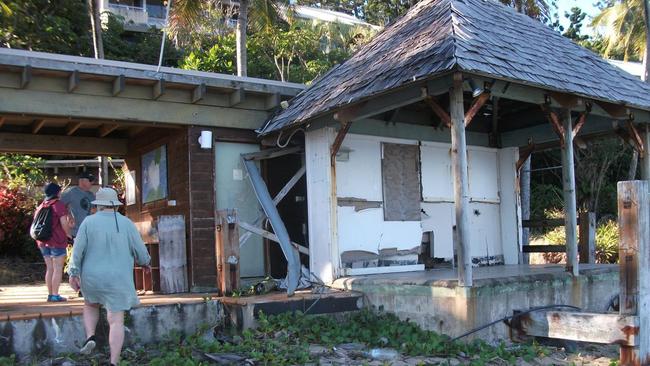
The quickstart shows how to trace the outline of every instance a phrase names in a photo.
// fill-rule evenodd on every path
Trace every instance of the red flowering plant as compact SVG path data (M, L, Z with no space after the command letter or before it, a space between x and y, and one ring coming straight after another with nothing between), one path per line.
M45 180L45 176L40 166L42 159L26 155L10 154L0 154L0 256L19 256L25 259L38 258L38 253L35 243L29 236L29 229L35 208L42 199L42 185Z

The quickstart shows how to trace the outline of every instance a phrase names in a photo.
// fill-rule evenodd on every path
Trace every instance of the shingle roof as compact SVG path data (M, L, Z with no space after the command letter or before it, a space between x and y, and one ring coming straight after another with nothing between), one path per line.
M304 123L310 119L347 104L419 79L424 79L455 69L502 79L530 84L549 89L650 110L650 86L610 64L594 53L576 44L545 25L494 0L422 0L403 17L387 28L340 66L334 68L291 101L288 108L277 113L258 131L262 134Z

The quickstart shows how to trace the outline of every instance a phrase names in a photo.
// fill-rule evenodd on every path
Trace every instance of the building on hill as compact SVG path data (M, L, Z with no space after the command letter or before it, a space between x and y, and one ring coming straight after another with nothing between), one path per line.
M165 24L165 0L100 0L100 12L109 12L124 18L124 26L126 30L137 32L146 32L151 26L161 30ZM314 22L336 23L351 26L356 26L367 27L376 30L380 28L363 21L349 14L325 9L298 5L294 5L294 13L297 18L307 21ZM225 21L226 26L234 27L236 24L236 15L239 2L234 0L226 0L219 3L227 17Z

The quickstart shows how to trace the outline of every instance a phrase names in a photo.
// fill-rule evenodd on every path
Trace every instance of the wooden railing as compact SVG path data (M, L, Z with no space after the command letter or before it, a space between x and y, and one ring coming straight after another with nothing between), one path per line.
M578 221L579 231L579 237L578 250L581 263L595 263L595 213L591 212L584 212L579 215ZM566 245L558 244L548 244L543 245L522 245L522 253L557 253L566 252ZM522 227L527 228L545 228L560 227L565 225L565 220L561 218L559 219L536 219L522 220Z

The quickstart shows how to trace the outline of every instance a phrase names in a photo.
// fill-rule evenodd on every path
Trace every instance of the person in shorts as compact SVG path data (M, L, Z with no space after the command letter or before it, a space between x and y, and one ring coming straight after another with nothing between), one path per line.
M139 304L134 284L133 269L135 263L144 267L146 272L150 271L151 258L134 223L130 220L117 212L117 208L122 205L115 190L108 188L102 188L97 192L96 200L91 202L99 208L96 213L87 217L79 228L73 248L72 259L68 270L70 286L75 290L82 289L85 302L83 312L84 325L87 338L79 352L88 355L96 346L95 333L100 314L100 305L106 308L109 327L110 365L118 365L124 340L124 312Z
M68 300L59 294L59 288L61 283L68 239L70 236L70 225L68 217L68 211L65 204L59 200L59 195L61 191L61 187L55 183L49 183L44 187L45 198L36 211L34 218L40 209L47 206L51 206L53 215L52 220L52 234L50 238L44 241L37 240L37 245L43 256L46 266L45 280L48 291L47 302L63 302Z

